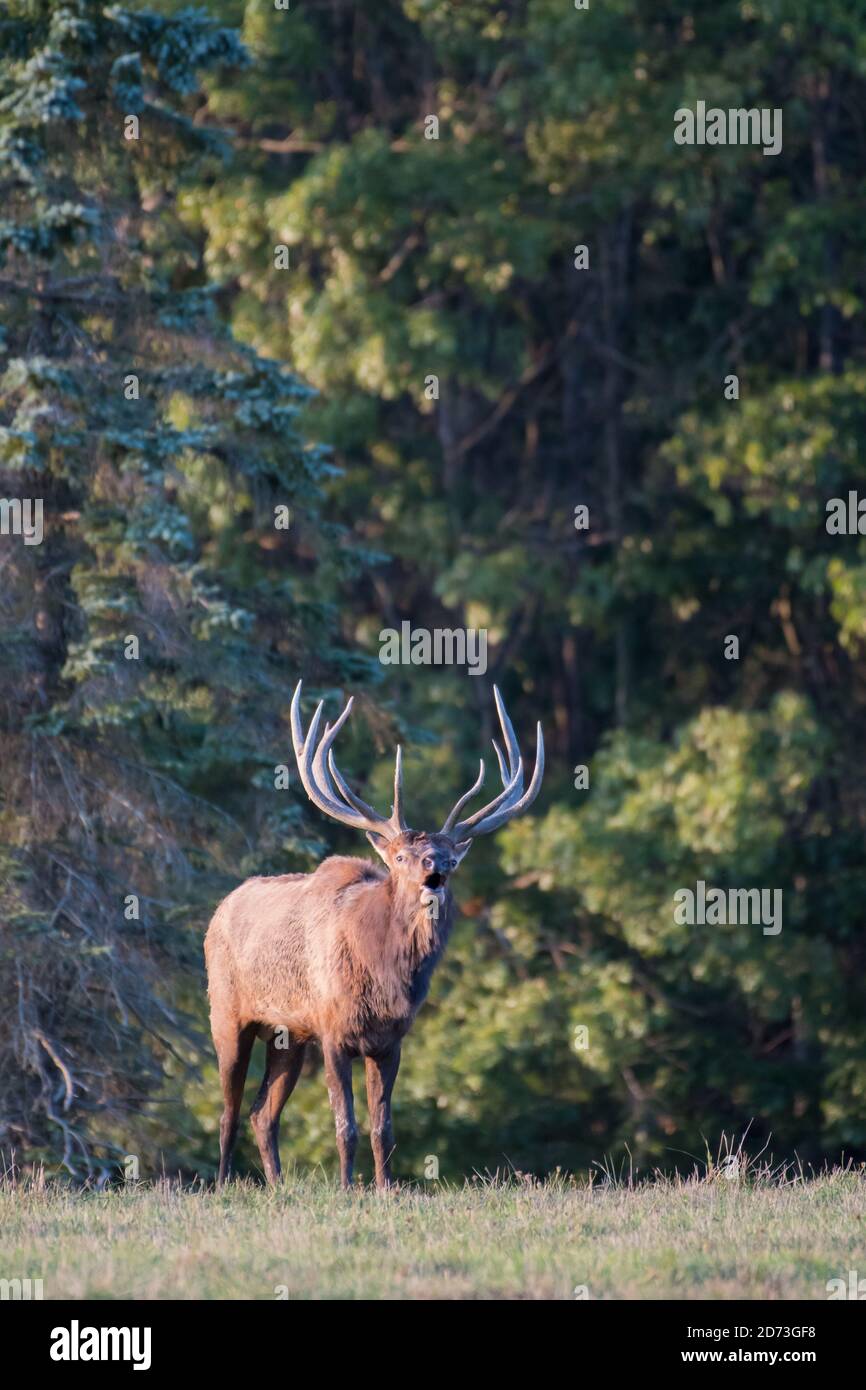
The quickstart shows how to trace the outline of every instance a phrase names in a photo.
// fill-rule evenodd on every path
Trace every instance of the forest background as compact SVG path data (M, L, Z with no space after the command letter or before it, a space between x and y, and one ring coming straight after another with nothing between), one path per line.
M131 6L10 0L0 6L0 493L45 502L42 544L0 536L0 1148L18 1162L110 1175L136 1155L142 1172L213 1173L220 1098L207 1031L201 940L215 903L246 875L308 869L327 851L364 853L367 846L308 806L292 765L287 705L300 675L308 696L357 700L341 763L367 799L387 812L394 743L402 741L411 823L436 829L490 743L496 680L530 756L536 718L548 740L548 776L533 815L474 847L455 882L462 919L404 1055L396 1105L399 1176L423 1179L432 1155L445 1179L494 1168L579 1171L608 1154L671 1169L750 1125L749 1146L812 1162L866 1154L866 939L864 933L866 554L862 537L827 532L826 503L858 487L866 428L863 219L866 154L866 5L796 0L590 0L395 0ZM697 884L783 890L783 931L677 923L673 894ZM417 628L486 629L488 670L381 664L379 632L407 621ZM677 145L674 112L697 104L781 110L784 147ZM321 1077L302 1080L284 1116L284 1152L303 1164L335 1162L328 1099Z

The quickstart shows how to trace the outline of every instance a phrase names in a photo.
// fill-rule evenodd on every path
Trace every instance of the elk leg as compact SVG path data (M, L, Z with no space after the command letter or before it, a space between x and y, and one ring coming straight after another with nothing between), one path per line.
M344 1050L323 1041L325 1073L331 1107L334 1114L337 1146L340 1160L341 1182L345 1189L351 1188L354 1157L357 1144L357 1129L354 1112L351 1065L351 1058Z
M277 1047L275 1038L267 1042L266 1066L260 1089L251 1111L251 1122L264 1167L266 1179L272 1185L277 1183L281 1174L278 1138L281 1113L298 1080L305 1052L305 1044L289 1041L288 1047Z
M222 1185L230 1176L232 1155L237 1133L244 1086L256 1031L254 1023L240 1028L235 1021L229 1021L222 1027L217 1019L212 1021L212 1032L217 1055L224 1102L224 1108L220 1123L220 1159L218 1185Z
M391 1158L394 1148L391 1114L391 1097L400 1062L400 1045L396 1044L390 1051L378 1057L370 1056L365 1058L366 1082L371 1131L371 1143L373 1152L377 1187L383 1189L391 1187Z

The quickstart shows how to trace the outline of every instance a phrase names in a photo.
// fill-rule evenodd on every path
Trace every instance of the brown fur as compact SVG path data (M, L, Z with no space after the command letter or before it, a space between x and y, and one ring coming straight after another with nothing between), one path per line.
M321 1043L336 1125L343 1181L350 1183L356 1136L351 1094L351 1060L365 1057L378 1182L386 1186L390 1178L390 1091L399 1061L400 1044L426 995L432 973L452 925L453 905L446 879L464 852L447 836L408 831L381 849L387 870L361 859L332 856L311 873L249 879L217 907L205 940L213 1032L226 1105L221 1126L221 1181L227 1177L249 1056L256 1035L268 1041L267 1073L253 1110L253 1125L268 1180L276 1181L280 1173L277 1140L278 1116L298 1077L306 1044L313 1038ZM438 915L431 915L421 898L431 867L444 882L436 896Z

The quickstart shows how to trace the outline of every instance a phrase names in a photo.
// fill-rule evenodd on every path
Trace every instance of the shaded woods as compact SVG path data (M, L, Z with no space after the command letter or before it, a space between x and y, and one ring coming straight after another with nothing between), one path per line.
M142 9L10 0L0 15L0 494L45 501L43 543L0 535L0 1148L76 1171L214 1171L219 1097L206 1025L200 940L214 904L246 875L308 869L329 849L365 854L363 838L329 824L306 802L291 763L289 700L299 675L311 694L356 697L341 763L367 801L387 807L394 741L405 742L407 799L418 825L436 824L474 775L496 680L519 728L544 722L549 770L533 814L472 851L454 885L462 917L403 1058L396 1175L422 1179L432 1156L444 1178L511 1163L523 1170L580 1169L608 1152L673 1167L732 1129L788 1158L866 1157L866 946L863 933L866 560L860 535L827 532L826 503L861 485L866 403L862 213L866 109L866 7L680 2L634 0L577 11L558 0L305 5L285 12L259 0ZM675 144L674 112L697 103L783 110L783 149ZM403 624L487 631L487 671L379 663L380 631ZM783 930L677 922L673 894L696 884L783 891ZM321 1077L297 1090L283 1116L284 1157L333 1165L332 1125Z

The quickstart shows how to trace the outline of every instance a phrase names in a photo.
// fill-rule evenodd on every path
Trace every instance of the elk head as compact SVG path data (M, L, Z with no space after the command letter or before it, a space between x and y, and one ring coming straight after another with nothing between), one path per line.
M524 767L514 730L499 692L494 685L494 695L505 751L493 740L503 789L485 806L461 820L460 815L484 785L485 766L482 758L476 782L458 799L439 832L420 832L410 829L404 817L401 748L396 751L392 816L384 818L352 791L336 764L332 746L352 707L352 698L332 727L328 723L319 737L323 703L319 703L305 736L300 715L301 680L294 691L291 709L292 739L301 780L310 800L329 817L365 832L370 843L384 861L401 893L425 902L443 902L451 875L463 859L476 836L493 832L528 808L538 795L544 771L544 746L541 725L537 725L536 760L530 784L524 791Z

